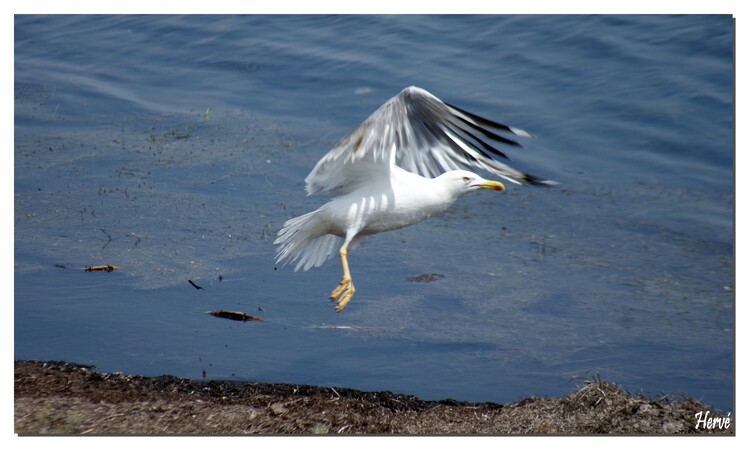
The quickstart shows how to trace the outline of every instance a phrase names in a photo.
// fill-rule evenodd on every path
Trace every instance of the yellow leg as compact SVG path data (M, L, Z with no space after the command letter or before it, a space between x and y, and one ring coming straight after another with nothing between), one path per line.
M335 289L331 292L330 297L331 301L338 300L335 309L338 313L346 306L353 296L355 292L350 273L347 258L348 252L347 250L349 242L345 242L343 246L339 250L343 272L343 276L340 282Z

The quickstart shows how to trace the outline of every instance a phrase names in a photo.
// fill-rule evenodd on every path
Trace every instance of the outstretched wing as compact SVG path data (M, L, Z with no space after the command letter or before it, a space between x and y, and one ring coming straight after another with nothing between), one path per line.
M444 102L423 89L411 86L389 100L346 136L327 154L319 161L305 180L308 194L328 191L337 192L349 192L375 179L388 176L392 164L426 177L435 177L448 170L461 169L481 169L515 183L542 185L551 185L555 183L517 170L495 159L497 157L508 159L505 154L489 144L486 139L507 145L521 147L518 142L499 133L529 137L528 132L485 119Z

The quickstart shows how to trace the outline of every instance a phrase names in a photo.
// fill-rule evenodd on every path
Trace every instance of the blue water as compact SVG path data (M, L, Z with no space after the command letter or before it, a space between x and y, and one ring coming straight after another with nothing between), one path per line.
M56 359L92 364L103 371L225 379L320 384L410 393L423 398L508 402L530 395L561 396L597 375L647 395L692 396L725 411L734 411L733 20L728 16L27 16L15 16L15 146L14 150L15 350L16 359ZM554 189L512 186L504 193L483 192L464 197L447 213L412 227L368 238L349 258L358 294L343 312L336 315L326 297L341 277L337 260L305 274L274 266L274 235L287 218L312 210L327 199L304 196L303 177L332 145L390 97L414 84L457 106L531 132L522 149L508 151L517 167L562 183ZM204 314L215 309L239 310L267 318L263 323L237 323ZM80 267L107 263L121 267L113 273L85 273ZM408 276L435 272L445 277L431 283L409 282Z

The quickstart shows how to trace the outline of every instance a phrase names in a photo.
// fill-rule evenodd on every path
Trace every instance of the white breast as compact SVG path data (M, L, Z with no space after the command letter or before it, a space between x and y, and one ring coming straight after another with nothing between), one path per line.
M379 180L360 189L336 198L319 209L320 217L329 223L339 236L345 236L346 232L353 229L363 235L376 233L408 226L443 212L455 201L455 197L446 192L443 186L435 182L435 179L428 179L393 166L390 178Z

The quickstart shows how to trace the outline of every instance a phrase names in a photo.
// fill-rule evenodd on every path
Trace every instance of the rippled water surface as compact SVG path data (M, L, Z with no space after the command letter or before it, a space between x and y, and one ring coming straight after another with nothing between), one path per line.
M52 359L92 364L102 371L332 385L410 393L421 397L507 402L529 395L562 395L596 374L647 395L691 395L728 412L734 409L733 102L733 20L726 16L27 16L15 17L15 146L14 150L15 358ZM274 235L285 220L318 207L326 198L305 196L303 180L316 161L344 135L390 97L414 84L459 107L530 131L535 137L508 152L517 167L562 183L554 189L512 186L504 193L483 192L464 197L447 213L412 227L370 237L349 257L358 294L344 311L336 315L326 297L341 276L337 260L305 274L274 266ZM266 318L266 322L235 322L206 315L214 309L237 310ZM81 267L107 263L121 268L113 273L86 273ZM428 284L406 280L425 272L444 276Z

